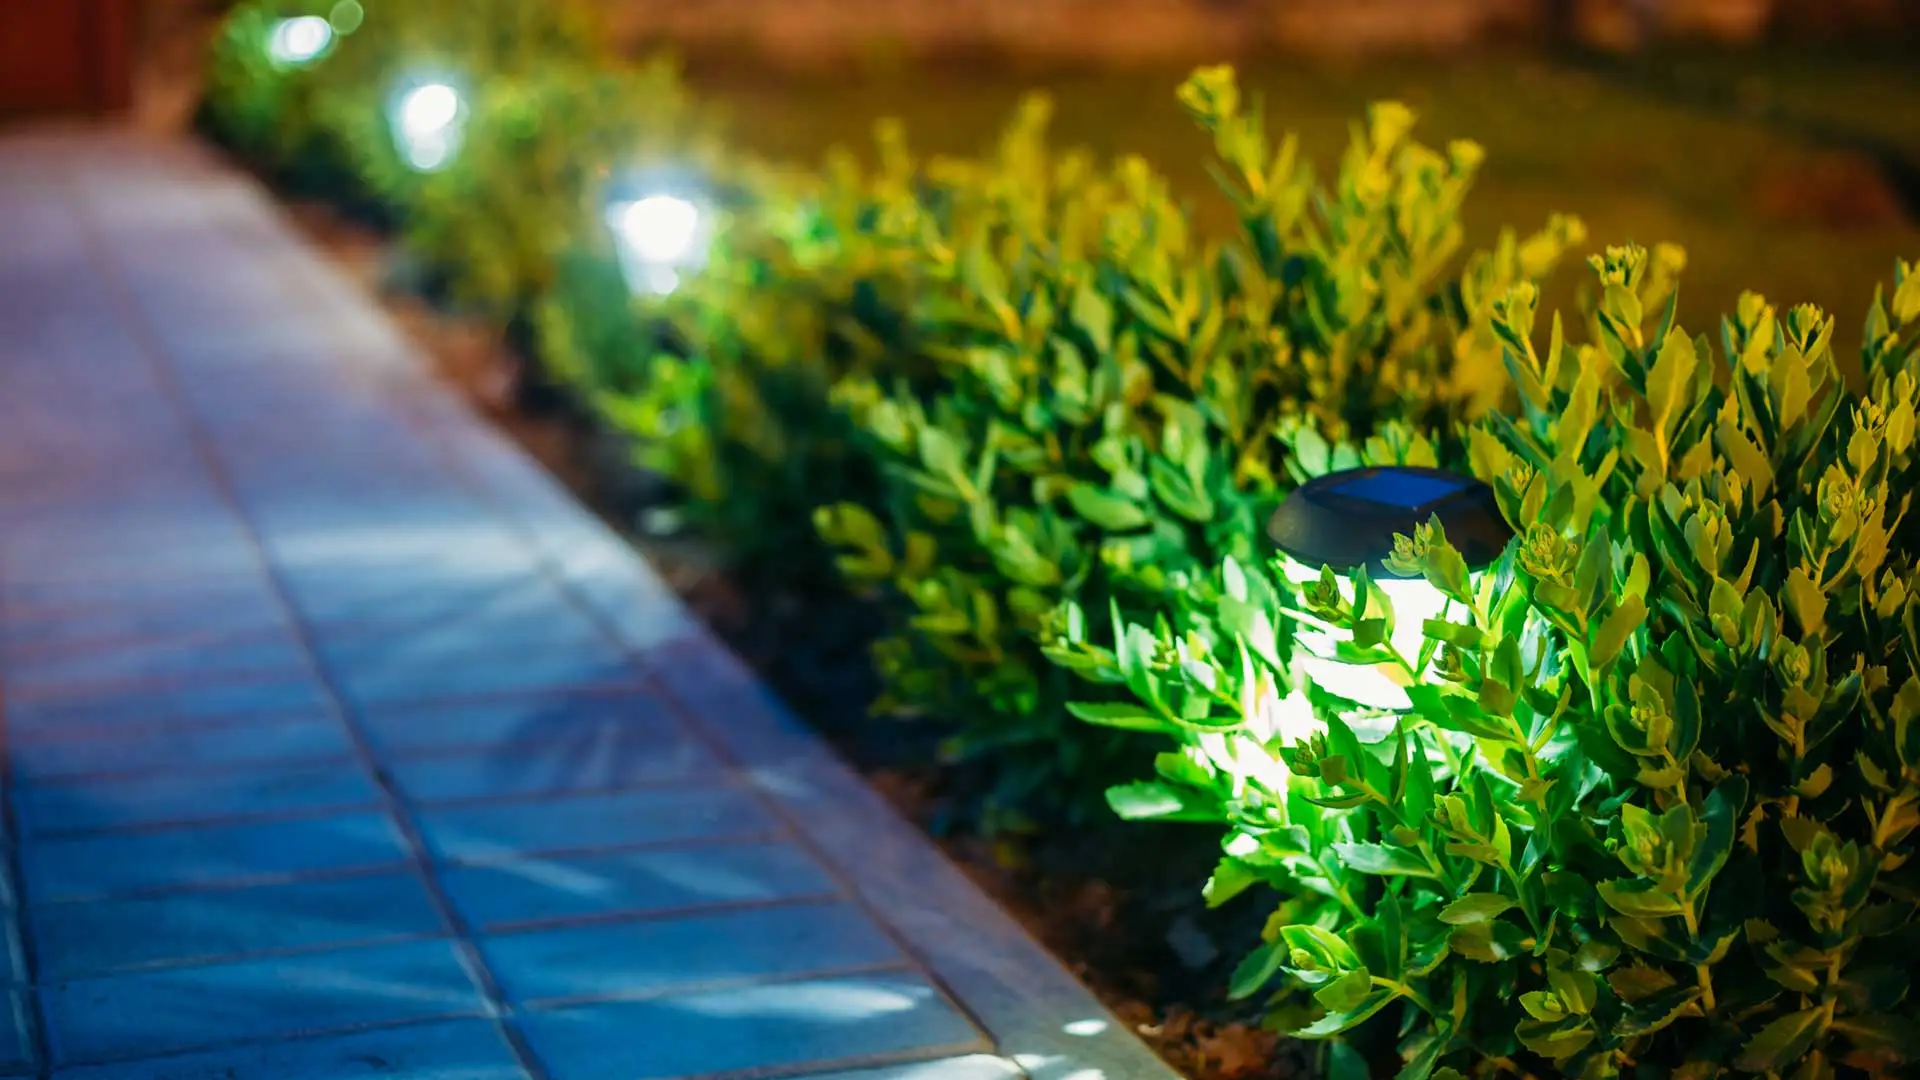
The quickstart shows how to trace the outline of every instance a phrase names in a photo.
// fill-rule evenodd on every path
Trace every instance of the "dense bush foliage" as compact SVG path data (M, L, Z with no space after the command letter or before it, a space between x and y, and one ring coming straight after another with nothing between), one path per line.
M1867 323L1866 393L1849 389L1830 347L1832 320L1810 307L1781 312L1751 294L1722 325L1720 349L1677 328L1673 304L1656 305L1648 253L1627 247L1593 260L1602 289L1592 342L1568 343L1556 318L1546 349L1535 348L1534 291L1522 286L1500 303L1498 327L1521 408L1470 430L1470 460L1520 534L1498 563L1476 577L1434 524L1400 540L1390 570L1424 578L1452 602L1412 656L1393 645L1391 601L1375 585L1293 584L1234 562L1155 626L1126 624L1112 649L1085 648L1091 676L1135 691L1125 724L1173 737L1155 777L1111 792L1122 816L1223 822L1229 831L1207 898L1216 905L1262 882L1282 895L1263 942L1235 976L1237 994L1265 993L1277 979L1312 992L1310 1004L1279 997L1309 1036L1333 1036L1371 1022L1398 1035L1408 1078L1482 1061L1535 1071L1541 1059L1577 1076L1832 1075L1840 1067L1889 1078L1915 1057L1920 1011L1908 994L1916 940L1913 833L1920 820L1920 631L1915 630L1916 553L1908 524L1920 373L1920 278L1903 265L1889 311L1877 301ZM1407 709L1362 709L1296 677L1289 622L1344 630L1343 660L1399 668Z
M604 186L616 168L642 168L659 160L708 167L716 154L712 127L688 100L673 66L658 62L639 69L588 64L558 65L496 84L476 96L465 136L466 150L452 167L423 176L403 225L403 240L446 277L454 298L501 317L522 313L553 292L562 257L579 238L582 223L595 221Z
M1405 107L1377 105L1323 179L1220 69L1201 70L1178 91L1242 227L1224 240L1204 240L1148 164L1051 147L1046 100L1034 97L978 159L922 159L895 125L880 124L869 165L839 153L817 169L788 169L732 154L670 65L617 63L575 4L426 0L374 11L315 64L265 61L275 22L318 5L254 2L236 10L217 48L206 115L213 132L282 175L330 178L393 212L401 239L469 309L527 330L540 360L685 492L687 514L753 576L838 577L895 616L876 652L886 710L939 724L950 756L989 773L976 826L1013 829L1109 806L1124 818L1194 821L1196 844L1224 842L1207 903L1278 894L1272 919L1231 989L1266 1003L1272 1022L1328 1042L1327 1063L1344 1078L1382 1046L1406 1078L1467 1075L1895 1077L1920 1056L1908 971L1920 951L1912 845L1920 814L1920 540L1907 516L1920 394L1920 276L1905 266L1869 318L1861 368L1834 357L1828 317L1747 297L1713 341L1678 330L1678 249L1611 249L1592 260L1592 298L1573 328L1536 318L1538 284L1586 237L1570 217L1468 252L1460 215L1482 157L1475 145L1422 146ZM1440 591L1439 618L1395 626L1395 582L1305 577L1274 561L1262 525L1304 479L1363 463L1436 464L1485 478L1518 536L1492 567L1470 568L1434 525L1403 538L1389 570ZM718 225L704 265L668 297L630 295L607 236L602 203L624 174L661 165L703 178ZM458 79L466 99L461 152L442 170L407 169L389 132L392 95L411 77ZM1323 664L1386 672L1395 701L1359 700Z
M312 3L251 3L236 8L223 23L211 46L200 122L209 133L269 171L275 179L301 189L328 188L336 198L358 196L340 190L360 183L340 149L318 123L315 67L333 58L331 52L313 65L291 66L274 57L268 45L283 18L311 14Z

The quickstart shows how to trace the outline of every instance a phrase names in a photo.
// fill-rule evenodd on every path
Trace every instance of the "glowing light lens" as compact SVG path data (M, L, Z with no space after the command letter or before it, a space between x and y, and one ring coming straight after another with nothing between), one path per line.
M463 114L461 95L452 86L439 82L428 82L410 89L400 98L394 112L394 136L400 152L410 166L421 173L440 169L451 161L459 147Z
M461 103L459 95L452 87L437 82L418 87L408 92L400 106L399 117L403 133L414 139L426 138L443 131L458 119Z
M701 221L699 208L687 200L668 195L655 195L627 204L619 210L615 226L623 243L631 247L636 256L648 262L667 264L678 264L693 253Z
M1306 653L1295 661L1312 684L1365 707L1396 712L1412 708L1405 690L1406 674L1391 664L1372 666L1345 663L1337 659L1336 645L1342 636L1305 625L1297 631L1296 641ZM1388 640L1396 652L1410 663L1416 663L1425 643L1424 622L1444 618L1450 605L1448 598L1424 579L1379 578L1373 582L1393 607L1394 628ZM1318 581L1320 572L1289 559L1283 564L1287 578L1301 585ZM1336 578L1343 597L1351 603L1355 594L1352 581L1343 576Z
M684 271L699 265L705 260L707 216L703 207L683 197L661 193L611 205L606 218L615 239L621 268L632 292L665 296L679 289Z
M281 21L273 29L268 44L269 57L276 63L285 66L298 66L310 63L323 54L333 41L334 31L329 20L316 16L302 16Z

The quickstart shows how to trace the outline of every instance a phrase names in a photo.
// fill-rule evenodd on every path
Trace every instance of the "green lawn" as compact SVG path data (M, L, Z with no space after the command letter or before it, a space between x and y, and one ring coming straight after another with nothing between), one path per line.
M1746 115L1676 103L1633 83L1521 56L1487 56L1443 61L1397 61L1346 67L1281 60L1242 67L1243 82L1266 101L1272 125L1297 130L1323 171L1334 168L1350 122L1374 99L1397 98L1418 109L1429 142L1469 136L1488 148L1489 158L1469 216L1476 240L1491 238L1505 223L1531 229L1556 210L1578 214L1588 223L1592 244L1673 241L1691 256L1681 312L1690 328L1710 331L1743 289L1757 289L1778 303L1815 302L1839 315L1844 348L1856 348L1860 321L1875 284L1890 278L1895 257L1920 258L1920 230L1913 222L1868 228L1837 228L1760 211L1757 191L1833 153L1780 126ZM1194 203L1196 217L1207 227L1231 226L1204 170L1206 146L1172 99L1183 72L1033 75L1011 71L915 69L808 80L695 71L694 82L728 110L737 139L762 153L811 161L833 143L863 146L878 116L904 118L917 148L927 152L972 152L989 144L1023 92L1042 87L1056 99L1056 139L1107 154L1137 151L1155 163ZM1896 60L1842 64L1829 57L1687 57L1688 78L1794 104L1797 114L1920 145L1920 64L1904 72ZM1551 297L1565 302L1572 284L1562 281Z

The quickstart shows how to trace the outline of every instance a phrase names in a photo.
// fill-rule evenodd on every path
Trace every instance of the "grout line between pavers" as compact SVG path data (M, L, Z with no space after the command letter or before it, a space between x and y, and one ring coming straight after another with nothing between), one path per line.
M497 793L423 797L409 793L392 771L376 764L376 772L364 774L377 793L372 800L322 803L263 810L210 811L206 816L161 816L100 825L48 826L35 823L38 814L22 814L33 827L19 834L21 839L52 840L103 836L134 835L332 818L385 807L377 792L390 790L400 802L415 811L461 810L506 805L534 805L621 794L674 794L708 790L716 783L744 789L751 785L724 768L718 771L696 768L686 774L654 780L622 780L610 783ZM254 764L250 767L222 767L216 770L166 770L133 774L93 775L52 780L32 780L13 785L13 795L78 791L102 786L91 781L106 779L122 783L177 777L214 777L268 772L289 775L318 773L323 766L367 766L356 757L337 757L322 761ZM407 762L456 760L486 756L483 751L388 759Z
M412 865L402 857L394 861L174 883L32 900L21 904L37 910L111 903L136 902L176 896L244 891L265 887L318 883L366 877L389 876L409 871ZM793 837L784 830L753 830L721 835L633 842L601 846L531 850L487 857L435 857L436 865L448 869L497 869L520 863L547 860L568 860L643 852L693 850L791 841Z
M127 719L60 722L41 721L24 731L11 731L10 737L14 743L25 746L72 745L168 736L177 733L205 733L260 723L294 720L327 720L339 723L339 718L309 704L295 708L192 716L161 714L161 719Z
M142 781L173 777L219 778L230 774L257 772L298 773L332 765L358 763L352 753L331 752L317 755L206 762L174 762L125 768L48 773L29 773L19 783L20 790L45 790L88 786L94 781ZM386 763L424 763L487 756L487 748L479 744L378 749ZM550 794L556 797L578 794L601 794L628 789L647 790L677 786L674 781L623 781L615 785L524 793L528 799ZM522 797L516 794L423 799L409 795L409 801L427 805L458 805L476 801L500 801ZM702 783L725 777L724 773L693 778ZM89 744L116 741L110 737L75 741Z
M139 697L155 693L164 694L211 683L227 686L258 686L297 670L279 661L261 666L208 667L200 670L179 670L99 677L63 677L22 681L19 677L20 670L43 670L48 662L58 663L62 658L28 658L0 662L0 678L11 670L9 697L23 704L43 704L108 697Z
M358 764L357 758L350 752L330 752L316 755L205 762L165 762L122 768L91 769L49 773L30 769L16 777L15 791L43 791L96 786L102 782L138 782L173 777L212 779L233 774L267 772L294 772L331 766ZM77 741L90 745L116 741L108 738ZM41 742L39 747L64 744Z
M486 1008L496 1021L529 1080L551 1080L517 1024L499 983L432 869L426 843L412 814L382 778L376 753L354 717L348 716L348 699L322 664L316 638L270 558L257 523L246 512L227 469L203 422L188 407L177 377L168 362L171 352L155 333L152 322L129 289L123 270L113 261L98 223L92 220L83 191L72 192L79 228L98 268L102 288L131 338L152 364L157 382L182 424L220 498L239 521L270 590L307 653L315 675L344 724L362 762L388 799L386 814L406 845L412 864L444 924L455 934L455 951Z
M60 973L59 984L102 981L126 976L217 967L435 941L453 942L455 935L444 926L434 932L410 931L290 945L243 949L237 952L170 956L117 965L80 967ZM767 910L828 906L848 899L840 894L815 892L759 900L725 901L654 908L627 909L477 925L477 937L496 938L625 925L651 925ZM551 1009L598 1002L648 999L707 991L722 981L728 985L757 985L836 977L867 968L863 966L831 967L798 974L757 975L665 985L656 991L638 994L627 992L590 993L522 1001L519 1010ZM896 961L870 965L877 970L906 970L910 966ZM399 871L363 876L400 878L407 875Z
M11 733L15 741L32 744L68 744L162 735L176 731L204 732L256 723L263 719L321 719L344 724L339 714L307 704L294 707L234 713L226 711L198 715L165 713L137 718L63 720L59 722L39 721L31 730ZM453 709L545 701L572 702L582 700L649 700L661 706L660 714L675 727L683 727L686 721L649 686L643 674L632 684L531 688L525 687L478 695L455 695L355 706L360 712L375 711L391 716L425 715ZM398 753L375 747L390 759L405 756L405 750Z
M502 1028L499 1018L480 1012L455 1011L429 1014L388 1021L363 1022L328 1028L312 1029L169 1047L160 1053L118 1053L61 1061L59 1070L97 1068L178 1060L201 1054L299 1042L310 1042L362 1034L401 1030L460 1021L489 1021ZM42 1065L41 1080L53 1080L54 1066L50 1063Z
M241 827L324 820L379 811L384 806L377 795L371 799L347 803L334 803L302 808L207 817L169 818L129 821L118 824L70 827L44 827L37 825L17 835L22 843L54 842L107 837L134 837L173 832L208 831L225 827ZM29 813L24 816L31 825L38 815Z

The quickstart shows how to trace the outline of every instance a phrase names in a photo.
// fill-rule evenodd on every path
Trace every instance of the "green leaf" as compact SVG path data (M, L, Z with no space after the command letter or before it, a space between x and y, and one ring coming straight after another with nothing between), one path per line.
M1288 955L1288 949L1283 943L1265 943L1254 949L1237 965L1229 980L1229 996L1237 1000L1247 998L1259 992L1281 972Z
M1636 1003L1650 998L1655 994L1676 986L1676 978L1661 969L1637 964L1616 969L1607 975L1607 980L1617 994L1629 1003Z
M1342 1012L1330 1013L1314 1023L1291 1033L1294 1037L1308 1040L1328 1038L1358 1027L1399 997L1397 993L1383 988L1374 990L1353 1008Z
M1518 639L1512 636L1503 637L1496 648L1478 696L1479 705L1488 715L1503 717L1511 717L1520 690L1525 686L1525 668L1521 657Z
M1833 1031L1845 1037L1856 1047L1869 1053L1888 1055L1898 1061L1909 1062L1920 1059L1920 1029L1909 1018L1893 1015L1847 1016L1832 1024Z
M1427 683L1404 688L1418 716L1444 730L1456 731L1484 738L1511 741L1512 733L1506 726L1487 716L1475 699L1447 691Z
M1342 1013L1357 1007L1363 1002L1372 988L1372 980L1369 972L1363 968L1343 975L1317 990L1313 996L1320 1005L1331 1013Z
M1521 929L1509 922L1490 920L1456 925L1448 935L1448 943L1452 950L1467 959L1483 963L1498 963L1521 955L1525 952L1524 935Z
M1649 613L1645 601L1634 595L1623 600L1594 631L1588 647L1589 663L1596 672L1605 669L1617 659L1631 635L1640 628Z
M1682 900L1670 892L1659 888L1656 883L1630 879L1599 882L1597 890L1602 899L1617 912L1630 918L1655 919L1680 915L1687 909Z
M1145 512L1134 502L1116 494L1081 481L1068 490L1067 498L1074 511L1082 518L1106 531L1121 532L1137 529L1147 524L1149 519Z
M1636 1038L1657 1032L1672 1024L1686 1009L1702 996L1702 990L1696 985L1676 985L1668 978L1666 986L1649 990L1644 995L1632 999L1625 1016L1614 1024L1614 1034L1624 1038Z
M1442 921L1450 925L1463 925L1489 921L1517 906L1517 901L1499 893L1473 893L1462 897L1449 904L1440 915Z
M1254 870L1241 860L1226 856L1221 859L1203 889L1203 898L1209 908L1219 907L1245 891L1260 880Z
M1567 1018L1566 1012L1554 995L1544 991L1534 991L1521 994L1520 1001L1523 1009L1535 1020L1547 1023L1557 1023Z
M1090 286L1083 284L1076 292L1072 302L1071 313L1073 320L1086 334L1096 349L1102 354L1111 353L1113 344L1112 337L1114 314L1110 301Z
M1221 821L1221 812L1216 802L1201 799L1198 795L1157 781L1142 781L1109 788L1106 793L1107 802L1116 814L1125 820Z
M1515 1034L1528 1049L1557 1063L1563 1062L1592 1042L1596 1035L1590 1022L1582 1018L1571 1017L1552 1024L1532 1020L1516 1025Z
M1435 877L1434 872L1423 857L1416 852L1401 848L1369 843L1332 844L1336 854L1347 868L1360 873L1384 876L1398 876Z
M1910 272L1895 290L1891 303L1894 318L1902 324L1910 323L1920 319L1920 273Z
M1466 650L1478 649L1486 637L1485 632L1476 627L1439 619L1424 619L1422 625L1423 632L1426 637L1449 643Z
M1795 567L1789 573L1784 588L1786 606L1801 629L1801 640L1809 640L1824 628L1828 597L1801 567Z
M1330 1043L1327 1048L1326 1080L1370 1080L1370 1070L1364 1057L1345 1040L1338 1040Z
M1173 729L1171 724L1145 707L1131 703L1091 703L1073 702L1066 705L1069 713L1078 719L1095 725L1130 730L1153 732L1165 732Z
M1738 834L1747 799L1748 785L1744 776L1734 775L1716 786L1703 804L1700 820L1705 827L1702 837L1695 849L1689 866L1688 893L1697 897L1704 893L1726 863Z
M962 476L963 471L961 456L958 446L949 434L934 428L922 428L919 434L919 452L922 462L929 470L950 480Z
M1609 283L1603 291L1602 310L1623 325L1623 329L1638 329L1644 320L1644 308L1638 296L1623 284Z
M1428 552L1424 573L1426 580L1448 598L1461 603L1472 603L1472 590L1469 569L1464 558L1458 550L1448 543L1436 543Z
M1804 1056L1822 1034L1827 1017L1826 1009L1816 1007L1784 1015L1769 1023L1748 1042L1734 1062L1737 1068L1753 1072L1778 1073Z
M1452 1040L1443 1028L1433 1033L1423 1048L1408 1058L1400 1071L1395 1074L1394 1080L1429 1080L1437 1075L1434 1071L1438 1061L1452 1048Z
M1723 407L1715 428L1715 444L1756 496L1771 490L1775 479L1772 461L1763 450L1750 439L1739 425L1737 407L1729 400Z
M1660 443L1663 461L1668 454L1673 435L1689 404L1688 397L1698 360L1693 343L1684 332L1677 329L1670 333L1662 344L1647 378L1647 400L1652 414L1653 432Z

